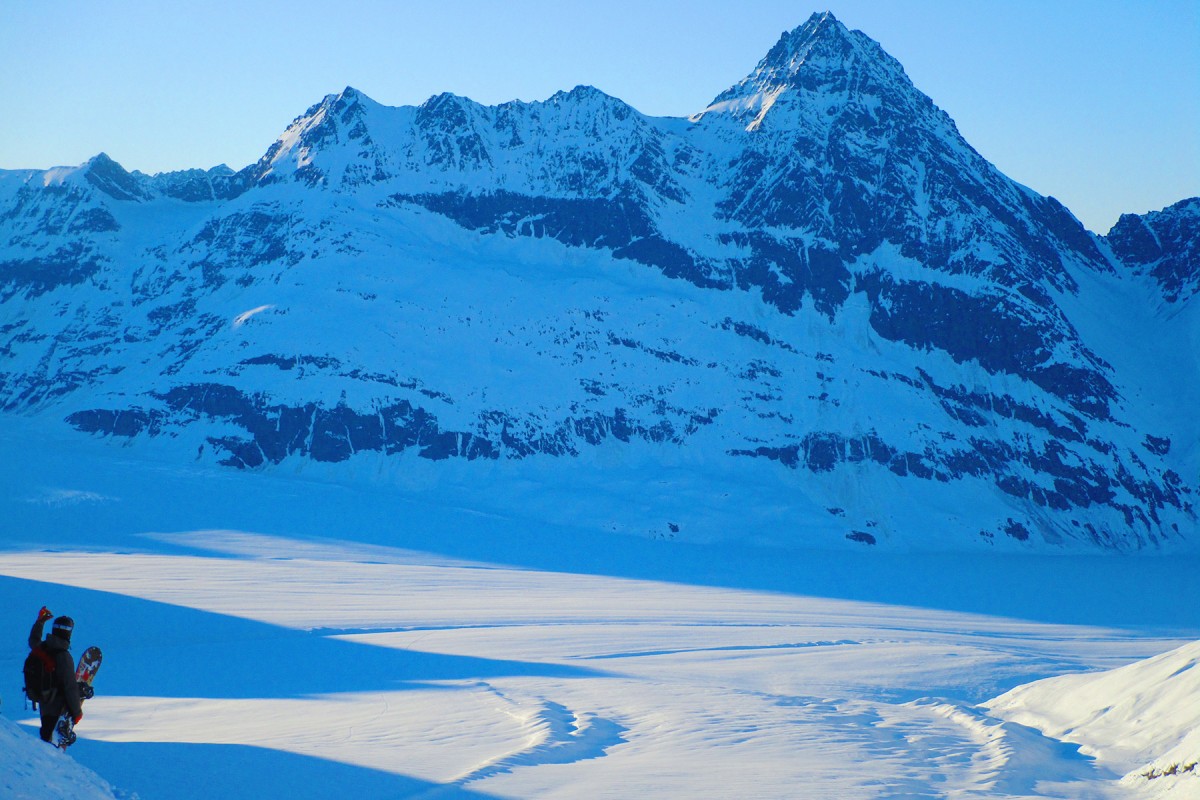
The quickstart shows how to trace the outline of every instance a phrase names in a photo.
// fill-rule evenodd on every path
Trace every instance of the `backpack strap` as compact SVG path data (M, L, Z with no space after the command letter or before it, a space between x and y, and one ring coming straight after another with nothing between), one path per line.
M49 653L43 644L39 644L37 647L33 648L33 652L42 664L46 673L53 675L56 670L56 665L54 657Z

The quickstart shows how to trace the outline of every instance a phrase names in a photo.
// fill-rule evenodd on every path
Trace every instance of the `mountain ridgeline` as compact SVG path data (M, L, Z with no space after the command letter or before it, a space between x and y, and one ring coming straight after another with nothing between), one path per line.
M1125 215L1106 238L1087 231L1062 204L1011 181L980 155L876 42L823 13L783 36L751 73L689 119L649 117L594 88L581 86L539 102L486 106L446 93L415 107L385 107L349 87L300 115L255 165L154 175L129 172L103 154L76 168L0 172L0 407L163 457L448 493L486 508L569 524L702 539L729 538L807 545L1152 550L1194 546L1200 455L1189 403L1198 395L1194 297L1200 284L1200 198L1143 216Z

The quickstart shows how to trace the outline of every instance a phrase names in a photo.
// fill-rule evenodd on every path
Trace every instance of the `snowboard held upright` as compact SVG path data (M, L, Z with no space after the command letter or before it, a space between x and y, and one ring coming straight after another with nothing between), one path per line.
M94 696L94 680L102 662L103 654L99 647L93 646L86 649L80 657L75 674L75 679L79 686L81 702ZM74 724L68 712L60 717L55 730L56 734L54 743L57 747L65 749L76 741L76 735L74 731Z

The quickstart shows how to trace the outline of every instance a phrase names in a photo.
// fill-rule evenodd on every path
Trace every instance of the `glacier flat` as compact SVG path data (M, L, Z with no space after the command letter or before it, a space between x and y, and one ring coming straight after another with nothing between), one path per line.
M1066 673L1095 673L1188 645L1200 629L1193 605L1179 600L1200 590L1198 559L782 550L742 544L698 544L546 525L442 503L435 492L408 493L111 457L102 442L22 452L23 435L0 435L4 458L3 503L15 513L0 558L0 623L20 633L40 603L77 618L77 645L100 642L108 655L71 756L141 800L229 797L323 798L354 788L381 797L488 797L1027 798L1151 797L1169 785L1183 798L1200 783L1193 774L1124 783L1122 765L1089 754L1087 738L1053 738L980 704L1021 684ZM7 649L0 666L18 674L16 649ZM5 713L35 730L8 696ZM1164 729L1178 732L1183 706Z

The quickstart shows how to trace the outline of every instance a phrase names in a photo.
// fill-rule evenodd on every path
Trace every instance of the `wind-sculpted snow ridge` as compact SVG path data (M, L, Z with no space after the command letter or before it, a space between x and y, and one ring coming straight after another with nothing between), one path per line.
M349 87L309 108L254 165L145 176L100 155L78 168L0 173L0 409L68 421L75 429L135 442L147 453L249 469L306 469L334 479L456 484L475 502L490 491L497 511L532 484L577 501L543 503L554 520L687 538L745 535L778 542L1026 548L1042 543L1118 550L1194 546L1195 422L1149 397L1153 370L1168 367L1186 387L1199 385L1193 358L1178 369L1164 319L1190 319L1189 293L1168 292L1171 309L1149 315L1136 340L1112 333L1164 273L1182 287L1192 234L1187 226L1153 252L1088 233L1063 206L1009 180L964 142L950 118L912 85L901 66L869 38L822 13L783 37L751 74L690 119L651 118L597 89L581 86L539 102L486 106L446 93L415 107L387 108ZM1143 267L1115 268L1135 251ZM439 464L430 474L411 455Z

